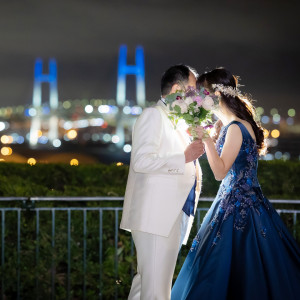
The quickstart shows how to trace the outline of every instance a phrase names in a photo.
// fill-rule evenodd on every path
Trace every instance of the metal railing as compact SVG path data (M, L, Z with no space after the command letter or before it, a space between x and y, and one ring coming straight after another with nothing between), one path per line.
M90 263L87 256L89 249L87 244L89 241L88 235L89 231L88 224L88 217L93 213L91 220L97 224L98 274L97 286L95 287L97 299L104 299L102 290L104 277L103 269L105 249L103 244L104 240L104 234L107 234L104 229L105 224L104 219L105 215L110 212L114 216L108 216L110 224L111 232L113 243L113 263L115 286L114 299L118 299L119 243L119 223L122 210L121 203L124 197L32 197L28 198L22 197L7 197L0 198L1 234L1 299L7 299L6 276L9 258L8 254L13 252L11 247L16 247L16 268L15 272L16 278L15 287L10 287L10 291L14 291L14 298L19 299L24 298L21 291L26 287L22 284L21 267L23 255L22 233L26 231L22 226L22 218L26 216L27 220L35 220L34 232L31 232L32 242L34 245L34 265L38 266L41 259L41 237L48 229L49 235L51 252L50 285L48 288L51 299L56 299L57 275L56 246L56 235L64 229L57 229L58 223L62 224L61 218L56 218L59 212L66 214L66 249L60 249L59 251L66 251L66 274L63 285L66 290L66 299L72 299L72 270L73 259L72 254L74 233L75 231L72 227L75 217L78 218L78 213L82 214L81 243L82 241L82 270L79 271L82 275L82 289L81 298L86 300L88 296L87 283L86 285L88 273L87 267ZM40 276L38 268L33 268L35 275L34 291L32 291L32 299L39 299L43 296ZM293 222L293 233L296 237L297 217L300 213L300 209L278 209L278 214L291 214ZM198 207L195 219L198 231L202 220L209 207ZM7 225L12 226L13 220L9 213L16 213L16 231L8 236L7 229ZM41 219L41 215L46 212L50 213L51 219L47 230L40 227L46 222ZM283 205L290 204L300 205L300 200L276 200L270 202ZM130 245L130 255L134 257L134 246L131 238ZM132 278L135 272L133 263L130 264L130 277ZM211 202L214 198L201 198L199 202ZM87 206L87 202L97 204L98 201L102 205L89 207ZM6 243L8 237L12 237L17 239L9 242L9 250ZM108 201L112 204L106 208L104 204ZM116 207L112 205L114 203L121 204ZM10 224L7 224L7 217L9 217ZM97 221L94 219L97 214Z

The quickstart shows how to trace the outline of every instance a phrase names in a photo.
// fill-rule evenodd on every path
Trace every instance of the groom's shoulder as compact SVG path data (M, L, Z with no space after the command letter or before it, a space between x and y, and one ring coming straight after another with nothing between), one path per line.
M157 104L151 106L150 107L144 108L141 114L138 119L143 118L151 117L155 118L160 117L160 112Z

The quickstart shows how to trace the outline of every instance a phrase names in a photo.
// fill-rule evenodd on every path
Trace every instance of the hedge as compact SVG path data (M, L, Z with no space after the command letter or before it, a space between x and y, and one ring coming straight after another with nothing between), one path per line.
M4 163L0 163L0 196L22 196L26 197L35 196L123 196L125 191L128 169L128 165L118 166L115 164L109 165L101 164L72 166L64 164L39 164L32 166L26 164ZM288 161L259 161L258 175L261 186L264 193L268 198L293 199L300 199L300 162ZM207 160L201 158L200 162L203 173L203 180L202 197L211 197L215 196L220 182L215 180L208 164Z

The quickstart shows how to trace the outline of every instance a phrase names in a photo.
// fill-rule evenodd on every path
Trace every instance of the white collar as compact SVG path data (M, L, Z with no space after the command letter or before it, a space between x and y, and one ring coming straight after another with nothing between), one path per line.
M157 104L157 105L161 106L164 111L166 111L166 113L169 113L170 111L167 104L166 105L165 99L161 97L158 101Z
M165 99L166 98L161 97L160 100L165 104L163 105L167 106Z

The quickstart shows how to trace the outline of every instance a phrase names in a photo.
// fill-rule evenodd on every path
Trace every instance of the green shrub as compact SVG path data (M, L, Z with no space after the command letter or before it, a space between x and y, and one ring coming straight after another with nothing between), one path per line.
M125 165L121 166L100 164L72 166L64 164L39 164L32 166L26 164L0 163L0 196L23 196L27 197L34 196L124 196L128 172L129 167ZM264 193L268 198L293 199L300 199L300 162L286 161L259 161L258 176ZM207 160L201 158L200 162L203 174L202 197L213 197L216 195L220 182L215 180L208 164Z

